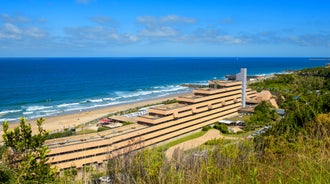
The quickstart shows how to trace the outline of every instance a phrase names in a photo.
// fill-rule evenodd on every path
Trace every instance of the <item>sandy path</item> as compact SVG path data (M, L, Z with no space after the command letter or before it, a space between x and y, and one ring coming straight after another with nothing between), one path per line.
M108 107L87 111L80 112L72 114L61 115L52 117L46 117L46 119L43 125L43 128L50 131L57 131L62 130L65 128L75 127L76 126L96 119L104 116L111 113L126 110L132 108L139 107L151 104L159 103L167 100L174 99L177 95L173 96L171 96L162 98L147 100L139 102ZM29 120L26 122L31 123L32 129L33 131L37 131L36 120ZM2 142L2 136L3 132L2 127L2 122L0 122L1 123L0 130L0 142ZM19 123L9 123L9 127L11 128L15 127L19 125ZM183 95L185 94L181 94L179 95Z
M232 137L224 136L221 134L220 134L219 130L213 129L211 129L205 134L201 137L191 140L181 143L172 147L167 150L165 154L167 159L170 160L171 160L174 150L179 149L185 151L190 149L195 148L201 145L207 141L213 139L223 138L224 139L235 140L242 139L237 137Z

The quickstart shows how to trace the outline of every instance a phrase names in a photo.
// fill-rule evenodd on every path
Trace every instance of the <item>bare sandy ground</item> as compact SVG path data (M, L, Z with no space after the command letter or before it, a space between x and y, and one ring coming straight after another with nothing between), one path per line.
M201 145L207 141L209 140L222 138L224 139L235 140L242 139L237 137L232 137L224 136L221 134L220 134L219 130L211 129L205 134L201 137L191 140L181 143L172 147L167 150L165 154L167 159L170 160L172 159L173 152L177 149L183 150L184 151L195 148Z
M97 109L88 111L80 112L72 114L61 115L52 117L45 117L46 119L43 125L43 128L50 131L57 131L65 129L63 128L68 128L77 126L84 123L88 122L115 112L126 110L132 108L139 107L151 104L159 103L167 100L174 99L177 95L176 96L172 96L161 98L148 100L134 103L120 105L116 106L106 107L101 109ZM31 124L32 128L32 129L35 133L37 131L36 120L28 120L27 122ZM17 123L9 123L9 128L13 128L19 125L18 121ZM0 142L2 142L2 136L3 132L2 125L0 127ZM183 95L185 94L181 94L179 95Z

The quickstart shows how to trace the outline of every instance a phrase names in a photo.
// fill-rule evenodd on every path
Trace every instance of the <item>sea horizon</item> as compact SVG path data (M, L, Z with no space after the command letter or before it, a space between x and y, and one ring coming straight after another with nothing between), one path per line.
M224 79L225 75L238 73L241 67L248 68L248 75L267 75L305 68L323 66L329 61L324 57L9 57L0 58L0 122L7 121L14 122L23 116L29 119L67 114L99 108L136 102L190 92L192 90L180 85L185 83L206 84L209 79ZM326 60L309 60L312 58L323 58Z
M0 56L0 59L11 59L9 58L18 59L49 59L74 58L97 58L95 59L102 58L109 59L113 58L114 59L119 58L123 59L128 58L126 59L137 58L244 58L292 58L296 58L315 59L326 60L330 59L330 57L328 56Z

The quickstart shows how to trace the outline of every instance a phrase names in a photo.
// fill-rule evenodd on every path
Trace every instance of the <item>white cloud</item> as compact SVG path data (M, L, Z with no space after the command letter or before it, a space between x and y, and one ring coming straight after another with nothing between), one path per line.
M175 26L187 24L192 24L197 22L196 19L191 18L187 17L183 17L175 15L168 15L166 16L159 17L151 16L141 16L137 17L137 23L141 24L146 27L161 27L165 25L169 26L170 25L177 25Z
M186 24L193 24L197 22L196 19L191 18L187 17L183 17L175 15L168 15L166 16L159 17L151 16L141 16L137 17L136 22L143 26L143 27L140 31L139 29L138 35L144 38L144 39L155 40L160 39L164 41L171 41L174 39L172 38L177 38L182 36L182 32Z
M138 37L134 35L125 34L127 35L125 35L131 42L135 42L139 41L139 37Z
M27 29L26 28L25 34L28 36L36 38L41 38L46 37L47 33L39 28L35 27L31 27Z
M267 31L250 34L249 33L245 33L240 36L242 39L248 43L253 44L273 45L280 44L287 44L299 46L306 47L314 46L327 47L330 42L330 33L317 33L301 34L291 31L289 31L291 32L278 30L279 31Z
M291 44L295 44L301 46L316 46L329 47L330 41L330 33L321 33L317 34L308 34L296 35L285 37L284 36L283 41L286 41Z
M204 43L223 44L242 44L246 43L246 40L240 36L238 36L222 33L222 31L215 29L198 29L191 34L184 37L184 38L186 42L200 43Z
M146 37L170 37L177 36L179 34L178 31L171 27L158 27L160 28L150 29L145 29L141 30L139 35Z
M111 23L112 24L117 22L115 21L110 17L106 16L94 16L90 18L93 22L100 24L107 24Z
M0 41L6 40L7 44L12 44L18 46L18 45L22 45L24 43L28 43L27 39L31 42L36 41L35 39L42 39L48 36L47 32L36 26L32 26L36 23L41 23L38 21L34 21L24 16L18 15L16 15L12 16L7 14L3 14L2 13L1 18L3 22L2 26L0 23Z
M121 31L116 21L110 17L104 16L94 16L90 18L90 26L85 26L69 27L63 28L65 35L50 34L43 26L48 23L43 19L38 19L34 20L21 16L11 16L6 14L2 14L0 24L0 44L2 49L21 50L34 49L38 50L47 49L51 52L54 50L61 51L68 53L72 51L91 50L100 48L105 49L113 48L116 46L130 46L135 47L134 43L142 43L147 45L151 43L174 45L178 43L184 45L194 45L205 44L213 46L240 45L265 45L274 46L284 44L308 48L317 46L325 48L330 48L330 33L326 32L303 34L299 34L293 30L289 31L277 30L254 33L250 33L246 31L237 33L230 32L215 26L210 28L198 23L196 19L174 15L169 15L160 17L150 16L145 16L135 17L138 24L137 30L128 33ZM232 20L222 20L228 23Z
M30 22L30 19L24 16L18 15L14 16L10 16L7 14L3 14L2 13L1 18L4 21L2 22L13 23L26 23Z
M245 42L241 39L241 38L230 35L218 35L217 37L216 35L215 41L219 43L230 44L241 44Z
M16 39L14 40L21 39L21 40L28 39L39 39L43 38L47 36L47 33L41 29L37 27L30 27L32 26L26 27L19 27L13 24L9 23L6 23L2 26L0 26L0 38L3 39Z
M166 15L168 16L161 17L160 20L161 22L166 23L196 23L196 19L186 17L182 17L175 15Z
M10 23L6 23L2 26L0 26L0 39L12 39L16 40L21 38L21 33L22 31L16 26Z
M133 43L139 40L137 36L125 33L120 33L115 29L111 27L99 26L85 26L83 27L71 27L65 28L66 37L65 39L69 42L71 42L75 44L79 43L80 47L85 47L83 46L89 47L90 45L102 47L107 46L114 44L122 44Z
M101 26L106 28L110 28L114 30L119 28L119 24L116 20L111 17L107 16L93 16L89 18L91 22L95 23L97 26Z
M5 25L4 26L7 32L15 34L20 34L21 32L21 30L16 26L10 23L5 23Z

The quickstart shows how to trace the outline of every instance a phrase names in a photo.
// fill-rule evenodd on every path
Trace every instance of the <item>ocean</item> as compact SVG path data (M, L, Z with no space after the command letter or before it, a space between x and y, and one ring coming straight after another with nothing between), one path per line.
M29 119L58 115L108 106L139 101L147 99L163 97L191 91L191 89L180 85L186 83L206 84L209 79L224 79L225 75L238 73L242 67L248 68L248 75L264 75L317 66L323 66L328 62L323 60L309 60L309 58L238 58L234 57L232 58L0 58L0 123L4 121L16 121L23 116Z

